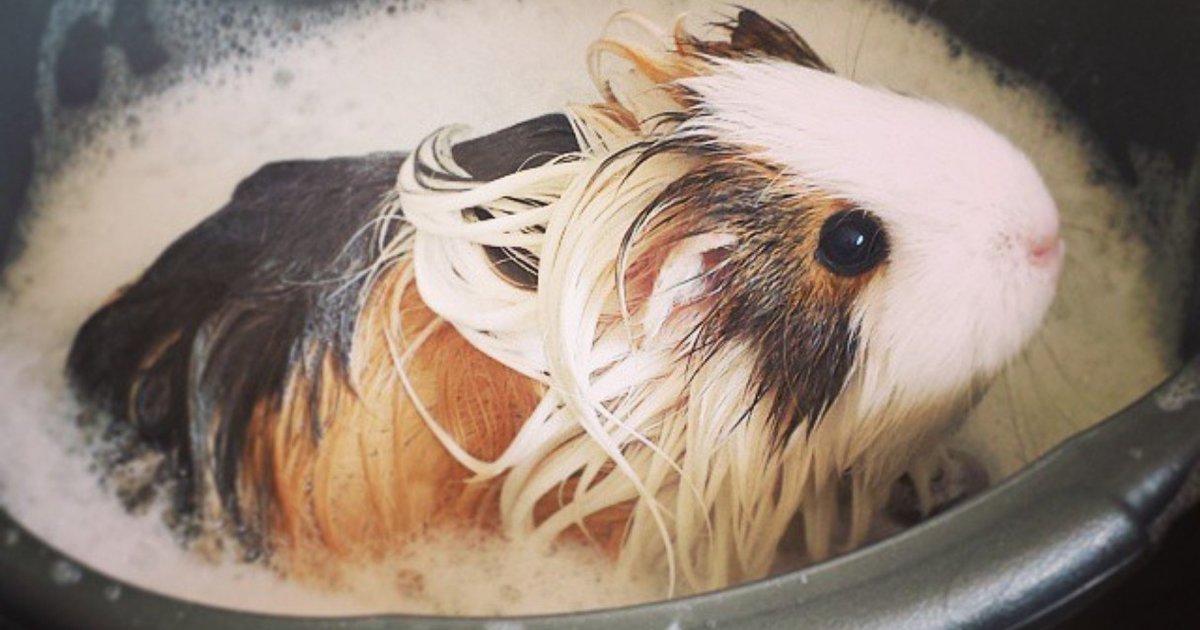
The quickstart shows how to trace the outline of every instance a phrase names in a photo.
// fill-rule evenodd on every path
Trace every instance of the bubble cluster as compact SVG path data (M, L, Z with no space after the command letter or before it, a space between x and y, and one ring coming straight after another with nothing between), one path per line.
M82 580L83 574L82 568L78 565L68 560L60 559L53 562L50 567L49 576L52 582L59 586L68 586L76 584Z
M111 584L104 587L103 596L106 601L115 602L119 600L123 594L123 590L121 586L117 584Z

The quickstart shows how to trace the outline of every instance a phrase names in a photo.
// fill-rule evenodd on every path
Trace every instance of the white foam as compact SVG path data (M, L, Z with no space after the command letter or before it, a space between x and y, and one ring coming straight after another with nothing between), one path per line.
M153 83L154 96L89 116L60 112L40 153L44 174L33 187L36 215L26 226L28 249L6 272L9 290L0 297L0 500L21 522L78 561L133 583L184 598L289 614L342 614L390 611L480 615L546 612L625 604L659 597L662 582L622 583L587 549L569 549L549 559L519 546L439 534L388 564L364 570L344 592L321 592L285 582L254 564L209 565L183 553L156 516L129 517L97 482L64 389L61 367L74 329L113 289L136 276L171 240L221 205L239 180L268 161L406 149L437 126L464 121L484 131L562 107L565 102L593 100L583 61L586 47L617 8L634 7L662 24L682 9L730 11L724 4L701 2L601 2L481 0L443 2L389 15L381 5L333 18L301 20L278 36L254 38L247 31L277 18L265 4L257 19L234 24L238 41L251 46L245 55L211 51L201 56L214 62L177 70L185 80ZM960 105L1010 135L1040 166L1065 218L1069 255L1059 300L1033 349L979 407L960 437L999 474L1007 474L1066 436L1128 402L1167 374L1174 330L1156 330L1169 310L1146 281L1146 248L1119 227L1134 205L1130 193L1088 180L1094 158L1073 127L1058 124L1058 111L1029 88L998 88L986 63L951 54L941 34L925 25L915 26L874 2L764 0L744 3L792 23L837 68L862 80ZM66 25L72 9L59 6L55 24ZM110 71L121 73L120 58L109 58ZM42 100L50 108L51 94L43 81Z

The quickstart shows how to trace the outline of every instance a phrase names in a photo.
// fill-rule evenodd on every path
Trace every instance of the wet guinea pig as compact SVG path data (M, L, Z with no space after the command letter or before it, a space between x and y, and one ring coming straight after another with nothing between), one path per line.
M614 18L638 34L596 42L589 61L603 100L461 142L457 128L437 131L411 153L267 165L239 185L227 206L173 243L148 270L88 320L77 336L67 367L81 399L126 437L114 467L150 461L152 473L133 477L130 501L165 483L183 530L195 541L232 536L248 556L265 555L278 569L299 576L396 549L428 526L490 527L511 538L588 539L608 550L624 569L666 571L678 591L697 591L767 574L785 531L800 526L809 560L863 543L896 480L924 462L984 387L1033 334L1053 296L1063 253L1054 203L1030 161L1001 136L961 111L838 78L793 30L745 10L706 40L679 26L669 36L632 14Z

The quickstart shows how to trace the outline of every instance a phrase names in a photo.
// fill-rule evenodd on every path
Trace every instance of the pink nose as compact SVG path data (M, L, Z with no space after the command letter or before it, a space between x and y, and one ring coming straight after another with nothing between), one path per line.
M1056 232L1029 240L1028 258L1031 264L1037 267L1048 267L1056 265L1061 262L1064 249L1063 241Z

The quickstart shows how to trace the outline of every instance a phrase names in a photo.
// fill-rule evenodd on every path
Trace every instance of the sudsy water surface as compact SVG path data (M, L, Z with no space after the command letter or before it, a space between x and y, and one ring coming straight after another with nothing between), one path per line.
M135 277L170 241L222 205L238 181L268 161L408 149L439 125L464 122L483 132L594 97L583 54L613 12L629 7L664 25L685 10L704 20L731 14L733 8L709 2L526 1L498 0L338 4L333 8L287 8L283 2L152 4L162 42L175 61L151 80L133 80L116 48L105 52L106 83L99 107L69 112L55 105L51 72L56 52L74 19L88 13L107 19L112 2L58 3L52 16L39 95L47 118L22 255L6 269L0 304L0 495L0 506L74 560L56 567L56 580L77 580L77 561L148 589L224 606L292 614L357 614L388 611L471 615L551 612L634 603L661 597L666 588L660 579L617 580L599 555L586 548L563 548L554 554L460 532L434 533L398 558L365 569L336 590L288 584L257 564L205 561L181 549L154 509L130 516L101 484L64 383L62 365L75 328L116 288ZM1094 176L1104 168L1082 133L1037 90L1009 80L1000 85L996 68L968 54L934 26L879 2L833 0L744 2L792 25L843 75L966 108L1013 139L1039 165L1062 212L1068 255L1058 299L1042 332L969 417L954 442L979 457L995 478L1008 475L1064 438L1116 410L1162 379L1172 367L1177 305L1164 300L1183 278L1151 274L1149 254L1138 231L1137 213L1160 212L1168 228L1179 225L1172 190L1126 190ZM1142 156L1143 180L1156 181L1154 156Z

